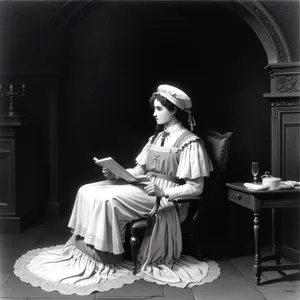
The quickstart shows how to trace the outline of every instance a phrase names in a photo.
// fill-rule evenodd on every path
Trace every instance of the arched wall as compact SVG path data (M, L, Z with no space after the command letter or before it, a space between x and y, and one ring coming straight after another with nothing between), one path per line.
M230 1L220 1L220 3L232 9L253 29L260 40L264 48L268 58L268 63L270 64L286 62L291 62L291 56L289 47L285 37L280 28L270 13L266 10L262 4L255 0L234 0ZM63 26L67 26L75 20L82 17L90 12L93 8L93 1L87 0L88 1L72 4L72 9L68 10L70 3L64 3L53 15L47 24L44 26L43 31L47 30L51 27L58 25Z
M293 96L292 102L299 102L299 100L294 97L299 97L300 85L300 79L299 75L300 71L300 62L292 62L290 48L286 39L280 27L270 13L258 1L252 0L235 0L232 2L224 2L224 4L236 13L252 28L261 42L268 59L268 65L265 66L265 70L270 77L270 93L265 93L264 97L270 100L272 106L276 105L273 99L285 98L287 95L290 100Z
M243 0L234 0L235 3L229 4L236 13L253 29L260 40L265 50L266 54L268 58L268 63L270 64L287 62L291 62L291 56L288 44L280 28L276 22L270 14L259 2L252 0L245 1Z
M264 6L259 2L255 0L233 0L231 1L220 1L219 3L230 9L240 16L252 29L256 34L260 41L266 53L268 64L265 68L270 77L270 86L271 92L284 92L284 86L289 85L289 92L295 92L299 91L299 63L292 62L292 58L290 48L286 38L277 22ZM93 9L94 3L90 0L86 0L88 1L75 3L64 3L53 15L43 29L45 33L51 28L58 27L65 29L81 18L89 14ZM214 2L214 0L208 0ZM292 88L290 87L292 83Z

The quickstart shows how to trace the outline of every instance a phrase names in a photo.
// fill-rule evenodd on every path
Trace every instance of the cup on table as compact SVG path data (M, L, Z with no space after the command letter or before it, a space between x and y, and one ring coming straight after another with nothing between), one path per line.
M274 189L278 189L280 186L281 178L270 176L268 177L266 177L262 178L262 185L270 187L268 188L272 190Z

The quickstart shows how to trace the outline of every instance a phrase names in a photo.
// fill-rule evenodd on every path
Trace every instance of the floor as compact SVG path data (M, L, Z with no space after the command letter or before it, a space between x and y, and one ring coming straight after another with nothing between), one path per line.
M64 244L70 235L69 229L67 227L67 218L65 217L58 220L52 221L46 221L19 234L0 234L0 299L20 299L24 300L33 299L37 300L56 299L80 299L119 300L124 299L179 300L261 300L265 299L270 300L296 300L300 299L300 279L298 271L272 272L264 272L262 278L262 283L259 287L255 285L252 269L253 259L253 255L224 259L220 259L218 262L221 268L221 276L213 282L190 289L179 289L167 286L161 286L141 280L137 281L133 284L124 286L120 289L112 290L102 293L97 293L87 296L64 296L56 292L46 292L41 289L22 282L13 273L13 267L15 262L22 254L31 249L45 247L60 244ZM265 249L263 254L268 254L268 249ZM283 259L284 264L289 262L285 259Z

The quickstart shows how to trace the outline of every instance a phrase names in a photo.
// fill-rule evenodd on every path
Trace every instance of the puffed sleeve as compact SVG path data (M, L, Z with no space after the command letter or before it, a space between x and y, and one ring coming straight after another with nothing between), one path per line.
M198 138L191 138L184 143L181 147L181 151L180 159L176 175L176 177L186 179L193 179L201 177L208 177L210 173L213 169L212 163L207 153L202 141Z
M153 137L154 136L151 136L148 141L146 145L144 147L140 153L136 158L136 163L141 166L146 164L147 157L148 153L149 145L150 147L150 142Z

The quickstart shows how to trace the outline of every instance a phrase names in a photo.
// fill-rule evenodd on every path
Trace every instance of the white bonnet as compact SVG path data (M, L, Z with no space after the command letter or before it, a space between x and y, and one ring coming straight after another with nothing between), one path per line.
M196 124L195 120L194 119L191 114L190 108L192 108L192 104L191 100L187 94L181 90L173 86L164 84L163 85L159 85L157 89L157 92L153 93L153 95L157 95L158 94L164 97L176 106L182 110L184 110L188 115L188 121L191 129L193 132L193 129Z
M155 94L159 94L167 99L179 108L183 110L192 108L192 104L191 100L187 94L181 90L173 86L164 84L165 85L159 85Z

